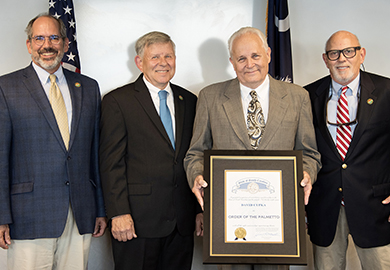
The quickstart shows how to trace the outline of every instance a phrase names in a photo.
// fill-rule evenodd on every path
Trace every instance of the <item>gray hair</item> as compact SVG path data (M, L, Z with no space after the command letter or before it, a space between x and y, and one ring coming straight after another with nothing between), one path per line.
M30 20L25 30L29 40L31 40L33 34L32 32L32 28L34 23L38 18L42 17L46 17L54 19L58 24L59 25L59 29L60 35L63 40L66 38L66 27L63 22L63 21L54 17L48 13L46 12L47 13L42 13Z
M268 45L267 40L265 36L259 29L252 27L243 27L239 29L239 30L232 34L228 41L228 46L230 57L232 56L232 48L234 40L239 37L245 34L250 33L255 34L259 36L263 43L263 46L266 52L268 49Z
M154 31L146 34L139 38L136 43L135 46L136 53L141 57L143 57L144 49L149 46L153 44L159 44L157 43L164 44L169 43L171 44L174 51L175 53L175 43L171 40L170 36L164 33L156 31Z

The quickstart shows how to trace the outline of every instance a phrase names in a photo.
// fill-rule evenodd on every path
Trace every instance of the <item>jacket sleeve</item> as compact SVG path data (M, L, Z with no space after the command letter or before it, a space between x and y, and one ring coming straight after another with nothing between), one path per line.
M320 154L317 150L317 146L313 124L313 119L311 105L309 95L305 90L302 100L302 104L299 116L299 121L295 141L295 145L294 150L303 150L303 170L307 172L310 176L313 184L317 178L317 174L321 168L321 161Z
M127 135L125 121L118 102L113 95L107 94L102 101L100 125L100 141L99 154L100 172L106 206L107 216L110 219L115 216L126 214L131 214L128 197L126 163L125 159L126 155L127 139Z
M184 168L185 168L190 188L192 188L194 183L195 178L199 175L203 175L204 157L204 150L212 149L212 138L211 134L209 114L208 110L207 99L205 98L204 91L201 91L198 98L196 113L194 124L193 134L189 150L188 151L184 160Z
M11 147L12 125L8 107L4 95L2 87L0 82L0 148L0 225L8 224L12 224L12 217L10 201L10 195L11 189L9 175L9 159Z

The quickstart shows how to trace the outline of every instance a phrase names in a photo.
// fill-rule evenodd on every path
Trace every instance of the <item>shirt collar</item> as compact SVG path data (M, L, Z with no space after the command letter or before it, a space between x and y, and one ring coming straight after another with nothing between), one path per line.
M45 70L33 62L32 61L32 65L38 76L39 80L40 80L42 85L47 84L45 83L50 83L50 81L49 77L50 73L49 73ZM60 66L54 74L55 74L59 83L63 83L65 79L62 66Z
M345 86L348 86L352 91L352 95L356 97L358 94L359 87L360 81L360 71L358 75L352 82L351 82L347 85L343 85L339 84L333 80L332 81L332 89L333 93L332 94L336 96L339 96L340 92L340 89Z
M247 87L240 83L241 96L243 100L247 99L250 94L251 91L254 90L256 91L258 97L264 100L266 100L267 95L268 97L269 90L269 86L270 82L268 74L262 84L257 87L256 89L252 89Z
M162 90L155 86L147 80L146 80L145 76L143 76L143 80L152 96L158 96L158 92ZM169 81L167 85L164 90L165 90L171 95L173 94L171 88L170 83Z

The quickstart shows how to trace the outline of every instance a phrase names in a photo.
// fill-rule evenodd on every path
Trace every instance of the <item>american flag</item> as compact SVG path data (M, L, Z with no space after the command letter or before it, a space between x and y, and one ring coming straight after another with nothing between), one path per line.
M269 67L269 72L274 78L289 82L293 82L292 58L290 34L289 13L287 0L269 0L268 5L267 38L269 47L271 48L271 61Z
M69 40L69 48L67 53L65 53L62 62L63 67L75 72L80 73L81 68L80 64L79 55L77 47L76 30L76 25L74 11L73 0L49 0L49 13L53 16L62 20L67 28L67 36Z

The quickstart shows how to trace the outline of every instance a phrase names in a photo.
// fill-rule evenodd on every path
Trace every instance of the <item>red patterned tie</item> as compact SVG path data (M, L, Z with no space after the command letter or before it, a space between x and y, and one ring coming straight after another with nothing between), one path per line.
M344 160L350 144L352 138L352 134L350 125L340 125L337 129L337 148L342 159L343 160ZM349 88L346 86L342 88L342 92L340 96L337 108L337 123L339 124L346 123L350 122L348 105L348 101L346 96L346 92Z

